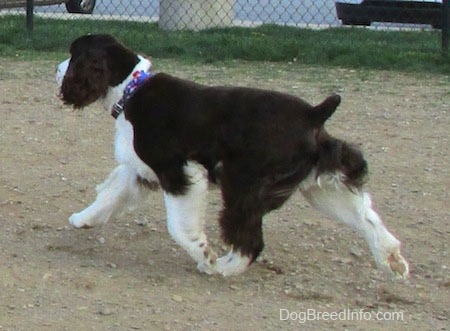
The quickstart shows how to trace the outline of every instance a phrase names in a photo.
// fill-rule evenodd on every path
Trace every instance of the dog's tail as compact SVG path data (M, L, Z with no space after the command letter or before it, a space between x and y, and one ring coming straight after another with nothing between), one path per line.
M343 182L345 184L350 188L359 188L363 186L367 180L368 168L367 162L364 157L362 151L355 145L331 136L322 127L316 136L316 140L318 145L318 158L316 166L316 176L318 177L324 173L334 173L339 172L344 175Z
M312 123L314 127L321 127L324 123L334 112L340 103L342 98L337 94L333 94L325 99L322 103L313 107L311 116L313 123Z

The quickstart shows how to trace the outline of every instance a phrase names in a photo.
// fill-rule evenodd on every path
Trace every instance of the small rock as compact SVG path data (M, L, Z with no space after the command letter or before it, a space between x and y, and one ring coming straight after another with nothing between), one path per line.
M135 220L135 224L139 225L140 226L146 226L148 225L148 221L144 219L145 220Z
M111 309L105 308L101 308L98 312L99 315L106 316L112 315L114 313Z
M173 295L172 298L173 301L178 302L182 302L183 300L183 298L181 296L177 295Z
M45 273L43 276L43 280L46 280L44 281L51 279L52 278L52 274L50 273Z
M362 251L358 246L354 246L350 249L350 253L355 256L357 257L361 257L362 255Z

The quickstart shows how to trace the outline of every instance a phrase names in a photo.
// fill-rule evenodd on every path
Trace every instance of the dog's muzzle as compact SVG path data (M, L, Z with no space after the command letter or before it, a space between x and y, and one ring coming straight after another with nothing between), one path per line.
M61 87L63 80L69 65L70 59L70 58L62 62L57 66L56 75L56 81L59 87Z

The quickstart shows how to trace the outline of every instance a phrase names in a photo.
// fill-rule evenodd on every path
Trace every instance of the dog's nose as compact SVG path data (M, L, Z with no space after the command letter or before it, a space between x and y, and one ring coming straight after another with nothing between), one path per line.
M70 59L67 59L59 64L56 69L56 81L59 87L60 86L61 86L65 75L69 65Z

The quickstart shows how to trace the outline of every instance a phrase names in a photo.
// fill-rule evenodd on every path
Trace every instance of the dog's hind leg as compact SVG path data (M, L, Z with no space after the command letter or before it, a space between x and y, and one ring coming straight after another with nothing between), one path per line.
M350 188L343 183L343 175L339 173L325 173L316 178L315 171L312 171L308 178L303 181L300 187L302 193L311 205L331 218L338 220L350 226L355 229L365 238L368 243L377 265L381 269L396 277L404 278L408 275L409 269L408 264L400 253L400 242L387 230L382 221L374 209L369 194L357 188Z
M149 189L140 183L140 178L134 168L124 165L120 165L113 170L105 181L97 187L98 194L95 200L89 207L78 213L73 214L69 219L70 223L75 227L80 228L87 228L107 222L110 218L118 214L126 208L129 208L139 204L144 199L148 196Z
M195 162L188 162L183 171L189 182L185 192L181 194L174 194L164 191L164 198L167 214L167 221L168 231L176 242L185 249L188 253L198 264L198 269L202 272L209 274L215 273L216 255L209 246L207 237L204 231L205 216L207 203L207 195L208 181L206 171L201 165Z
M260 196L261 186L261 181L250 176L244 176L238 171L234 171L229 165L223 169L225 170L221 179L222 193L224 204L220 219L220 224L222 232L222 239L231 249L227 255L218 258L216 269L218 273L224 276L236 275L244 272L251 263L257 258L264 247L262 224L262 219L265 213L264 201L262 201Z
M229 253L224 256L220 257L217 261L216 271L223 276L237 275L244 272L251 263L258 257L264 246L262 228L262 216L252 215L246 215L246 213L236 213L226 209L223 212L220 222L222 229L222 236L225 243L232 247Z
M239 274L245 271L249 265L255 261L263 249L264 245L262 224L264 215L273 210L281 207L297 188L299 182L305 175L304 166L287 167L273 174L273 168L264 175L256 176L245 167L228 162L223 164L221 180L222 192L224 203L224 208L221 215L220 222L222 233L222 238L227 245L231 246L231 252L217 260L217 272L225 276Z

